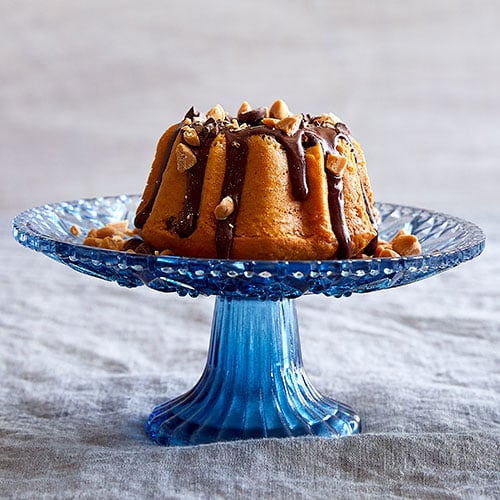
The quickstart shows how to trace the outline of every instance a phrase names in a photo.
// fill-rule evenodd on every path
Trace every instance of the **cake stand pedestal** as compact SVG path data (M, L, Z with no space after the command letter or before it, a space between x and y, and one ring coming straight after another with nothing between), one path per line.
M349 406L323 396L312 386L303 369L294 299L304 294L322 294L339 297L404 285L432 276L477 256L484 249L485 237L480 228L464 220L428 210L383 203L376 204L381 217L380 236L387 241L403 228L419 237L423 252L420 256L358 260L307 261L242 261L133 254L83 246L84 235L92 228L125 219L132 220L141 197L122 195L46 205L25 211L14 218L12 230L14 238L23 245L40 252L78 271L129 287L145 285L155 290L196 297L200 294L217 296L207 363L199 381L189 392L156 407L147 422L147 432L157 443L167 445L186 445L251 438L301 436L346 436L361 432L360 419ZM70 229L74 224L82 228L82 235L74 236Z
M311 435L326 436L342 436L359 433L360 429L360 419L351 408L319 394L311 384L303 368L295 305L292 299L273 301L218 296L216 300L208 358L204 372L195 387L185 394L156 407L147 423L147 430L152 439L161 444L176 445L195 444L238 439Z

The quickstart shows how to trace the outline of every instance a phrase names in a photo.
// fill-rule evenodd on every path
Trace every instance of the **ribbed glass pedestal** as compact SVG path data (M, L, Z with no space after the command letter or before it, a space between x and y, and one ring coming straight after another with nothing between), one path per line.
M311 384L303 368L295 305L292 299L273 301L217 296L209 350L206 367L198 383L188 392L155 408L147 423L147 432L157 443L165 445L191 445L218 441L268 437L279 437L313 435L324 436L344 436L358 433L360 429L360 420L350 407L320 395Z

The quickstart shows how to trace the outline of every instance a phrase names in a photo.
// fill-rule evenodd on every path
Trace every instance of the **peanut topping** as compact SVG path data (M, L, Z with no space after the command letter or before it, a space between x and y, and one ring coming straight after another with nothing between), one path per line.
M276 118L274 118L266 117L262 119L262 124L269 127L274 128L276 127L280 120Z
M269 113L271 118L276 118L280 120L284 118L286 118L291 114L287 105L283 100L279 99L274 102L271 106Z
M302 115L298 114L300 115L295 115L284 118L279 121L276 126L280 130L284 132L289 136L293 136L298 130L300 126L302 119Z
M406 231L402 230L391 240L392 248L402 256L417 255L421 253L421 247L417 237L414 235L406 233Z
M99 247L99 243L103 240L102 239L87 235L83 243L85 245L95 247Z
M177 170L180 172L184 172L188 170L194 166L197 161L196 157L189 147L180 142L176 148L176 152Z
M214 209L214 214L217 220L224 220L228 218L232 214L234 210L234 200L229 196L225 196L221 201Z
M338 123L342 123L342 120L337 116L332 113L327 113L319 116L318 121L318 122L324 124L322 125L327 125L329 124L333 126L337 124Z
M183 138L185 142L191 146L195 147L200 146L200 140L198 134L194 128L190 127L184 127L182 128L183 134Z
M378 257L385 258L389 257L390 258L399 257L399 254L393 250L389 248L383 248L377 256Z
M326 160L326 168L337 177L342 177L345 168L347 163L347 159L343 156L327 153Z
M126 233L130 231L128 225L128 220L123 220L121 221L115 222L107 224L107 227L113 228L114 229L116 233Z
M391 245L385 242L385 245L383 242L382 244L379 242L374 253L375 258L376 257L380 257L381 252L388 249L391 250L392 250Z
M129 229L127 220L124 220L110 223L105 226L98 229L93 227L88 233L83 243L89 246L114 250L123 250L126 240L123 238L134 235L134 231Z
M392 257L418 255L421 254L421 247L417 237L408 233L402 228L390 242L380 239L379 238L377 247L374 253L374 257Z
M75 225L72 225L70 228L70 233L76 236L79 236L81 233L81 231L79 227Z
M225 114L226 114L223 108L220 104L216 104L214 107L209 110L206 114L207 118L212 118L217 121L219 120L223 120L225 118Z
M123 240L119 240L114 238L110 236L107 236L101 240L99 247L101 248L113 250L120 250L123 245Z
M238 116L251 110L252 109L250 105L247 101L244 101L238 110L237 115Z
M105 226L97 230L96 238L104 238L113 236L116 232L113 228L108 226Z
M242 125L244 125L245 124L240 125L238 121L236 119L232 119L230 123L227 125L227 129L232 132L234 132L242 129Z

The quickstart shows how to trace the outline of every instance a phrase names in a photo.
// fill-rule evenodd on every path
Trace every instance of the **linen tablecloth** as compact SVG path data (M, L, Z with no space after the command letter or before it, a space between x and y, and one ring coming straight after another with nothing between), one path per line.
M179 3L118 1L69 3L52 0L35 5L30 2L3 2L0 8L0 50L2 54L0 153L0 498L499 498L500 387L499 364L500 316L499 101L499 7L494 1L348 2L185 2ZM10 220L19 210L43 203L83 197L141 191L158 136L192 104L206 110L218 101L234 113L243 99L255 105L268 104L280 96L296 111L332 111L344 117L365 149L376 199L445 211L477 223L487 232L487 249L479 258L434 278L401 288L340 299L312 295L297 300L304 364L314 385L323 393L354 406L363 420L363 434L343 439L302 438L258 440L176 448L155 446L145 435L144 423L153 406L192 387L204 369L214 298L183 298L142 288L130 290L77 273L16 244L10 235Z

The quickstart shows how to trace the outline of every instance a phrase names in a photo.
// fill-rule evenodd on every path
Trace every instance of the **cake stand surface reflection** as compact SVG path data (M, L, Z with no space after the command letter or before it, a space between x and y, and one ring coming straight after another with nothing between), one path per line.
M358 260L305 261L244 261L144 255L87 247L82 244L85 233L92 228L125 219L132 221L140 197L122 195L46 205L25 211L14 218L12 230L14 238L24 246L40 252L78 271L129 287L144 285L161 292L177 292L180 296L216 295L216 300L207 363L199 381L190 391L155 408L147 421L147 432L158 444L187 445L239 439L312 435L323 436L345 436L360 433L360 419L350 407L320 394L311 384L303 368L294 299L304 294L321 294L338 297L404 285L434 275L480 255L486 239L480 228L464 220L428 210L383 203L376 204L381 217L380 236L390 240L402 227L419 237L423 252L420 256ZM83 235L75 236L69 231L72 225L80 226Z

